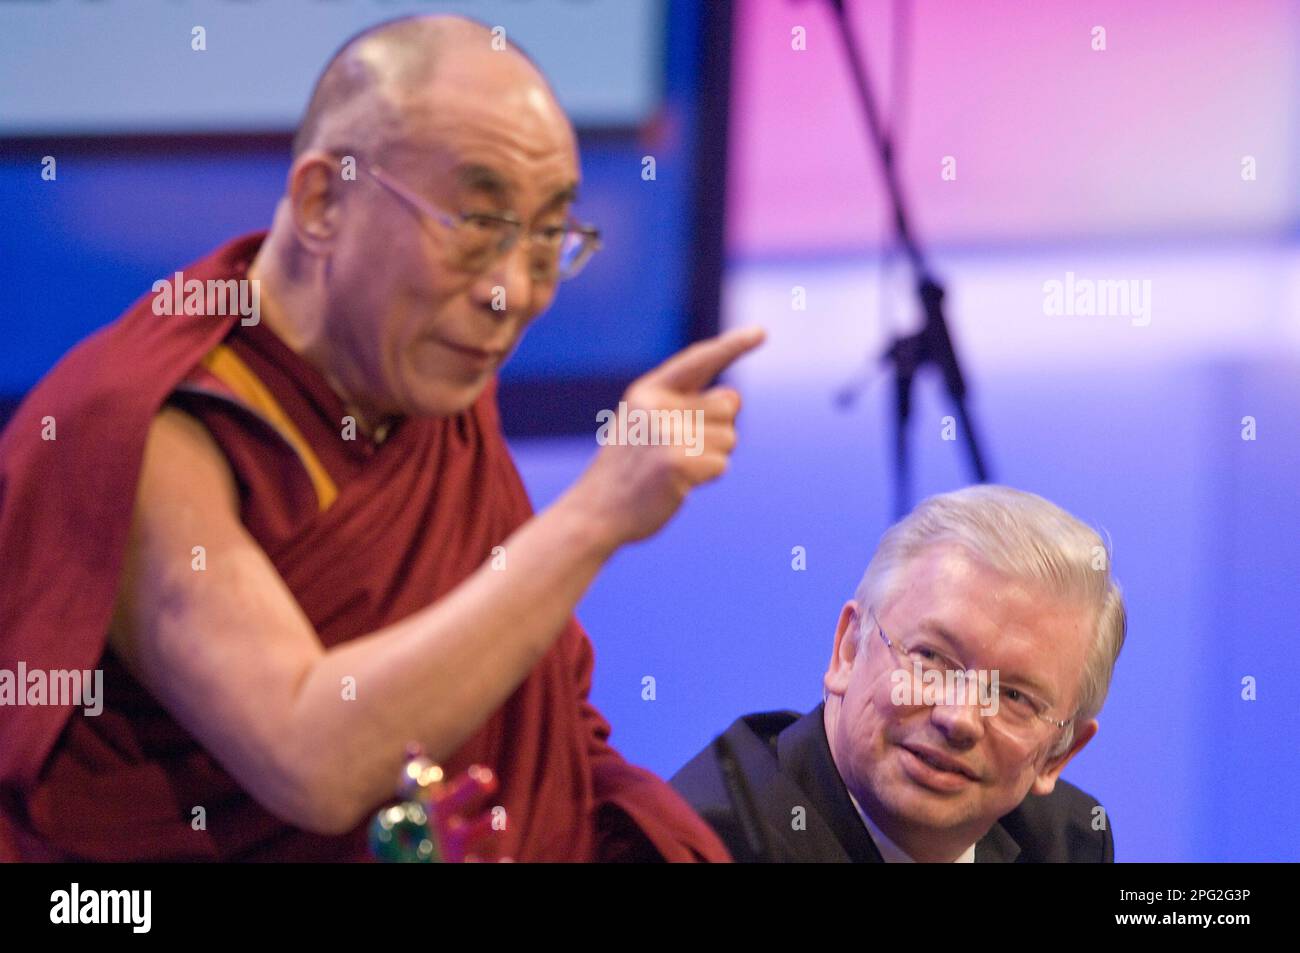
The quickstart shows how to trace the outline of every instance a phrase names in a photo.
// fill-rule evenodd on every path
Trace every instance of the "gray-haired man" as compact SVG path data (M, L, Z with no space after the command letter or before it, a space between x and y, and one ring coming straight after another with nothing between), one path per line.
M1109 819L1097 801L1058 777L1066 764L1095 736L1110 677L1125 636L1126 616L1120 589L1110 576L1109 551L1096 533L1055 505L1032 494L998 486L977 486L929 498L885 534L856 593L841 609L824 683L824 703L808 714L773 712L742 717L674 777L672 783L716 830L738 860L808 860L874 862L1114 861Z

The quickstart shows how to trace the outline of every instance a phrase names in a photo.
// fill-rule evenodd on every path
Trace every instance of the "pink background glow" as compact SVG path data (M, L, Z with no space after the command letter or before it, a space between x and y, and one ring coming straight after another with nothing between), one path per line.
M911 62L900 135L900 171L919 233L931 244L1275 233L1294 219L1297 205L1296 99L1300 4L1274 0L1063 1L923 0L912 5ZM732 256L797 254L877 245L884 231L886 205L828 3L738 0L736 12L728 240ZM868 59L878 102L888 111L890 1L850 0L855 31ZM940 181L940 161L945 154L957 157L957 181ZM1243 183L1239 165L1246 154L1257 158L1258 180ZM1105 26L1107 50L1091 50L1091 29ZM791 49L791 29L805 26L807 50Z

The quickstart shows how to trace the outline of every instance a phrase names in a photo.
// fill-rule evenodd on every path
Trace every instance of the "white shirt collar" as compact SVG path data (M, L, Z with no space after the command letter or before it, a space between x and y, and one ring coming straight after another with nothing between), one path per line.
M885 863L915 863L914 859L880 830L863 809L851 792L849 792L852 802L867 828ZM972 844L958 857L952 862L956 863L975 863L975 844Z

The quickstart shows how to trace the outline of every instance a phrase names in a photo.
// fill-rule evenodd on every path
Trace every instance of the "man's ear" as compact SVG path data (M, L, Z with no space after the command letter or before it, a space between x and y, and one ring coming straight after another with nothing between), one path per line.
M341 177L339 165L331 155L321 152L307 152L297 159L290 170L287 189L292 226L297 242L312 254L321 255L328 254L338 230L341 211L342 188L346 184Z
M1056 758L1048 760L1039 771L1031 787L1031 793L1038 795L1047 795L1053 791L1057 779L1068 762L1086 746L1099 730L1099 722L1093 719L1080 726L1076 731L1072 746Z
M833 650L829 665L824 677L824 687L828 693L842 697L847 690L853 666L858 650L858 633L859 629L856 603L852 600L847 600L842 607L835 634Z

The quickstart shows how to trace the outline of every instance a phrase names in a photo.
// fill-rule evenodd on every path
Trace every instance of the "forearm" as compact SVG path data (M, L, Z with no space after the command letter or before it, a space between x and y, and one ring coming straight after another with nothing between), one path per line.
M504 703L550 648L597 572L618 547L574 490L524 525L505 542L504 568L485 565L437 603L393 625L325 652L306 674L295 697L288 736L290 760L330 827L348 830L369 808L391 796L407 744L417 740L434 761L449 757ZM355 680L355 698L343 691L348 678Z

